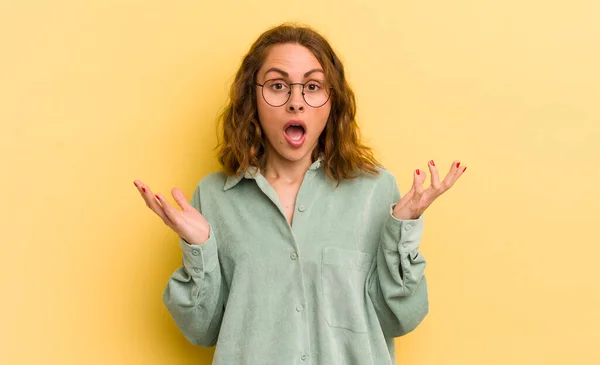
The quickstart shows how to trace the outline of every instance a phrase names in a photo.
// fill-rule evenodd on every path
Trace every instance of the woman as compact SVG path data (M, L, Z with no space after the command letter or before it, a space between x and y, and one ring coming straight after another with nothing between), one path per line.
M223 115L223 134L219 153L223 171L210 174L199 182L189 203L180 189L172 189L173 197L182 210L176 209L160 194L154 195L148 186L138 180L134 182L149 207L180 236L183 264L172 275L164 292L164 302L181 331L193 344L216 347L213 364L275 364L378 365L395 363L394 337L411 332L428 313L427 285L424 275L425 261L418 249L423 229L423 211L439 196L453 185L466 169L457 160L441 183L434 162L430 160L431 187L423 189L426 172L416 169L412 189L401 198L394 176L377 163L369 149L360 143L355 118L355 99L346 80L342 64L326 40L310 28L283 24L262 34L244 58L231 89L230 101Z

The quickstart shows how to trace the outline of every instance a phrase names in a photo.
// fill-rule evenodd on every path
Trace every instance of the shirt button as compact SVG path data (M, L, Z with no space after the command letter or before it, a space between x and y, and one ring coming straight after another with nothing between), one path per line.
M303 310L303 305L299 304L300 305L297 305L296 309L299 313L300 312Z
M406 225L405 228L406 231L408 231L412 229L412 226L410 225Z
M291 254L290 257L292 260L296 260L297 259L297 255L295 252Z
M194 268L195 273L196 272L200 272L201 271L200 268Z
M197 250L193 250L192 253L194 256L198 256L199 255L199 251Z
M307 358L309 356L305 354L302 354L301 358L304 362Z
M305 206L301 204L301 205L298 206L298 210L301 212L305 211Z

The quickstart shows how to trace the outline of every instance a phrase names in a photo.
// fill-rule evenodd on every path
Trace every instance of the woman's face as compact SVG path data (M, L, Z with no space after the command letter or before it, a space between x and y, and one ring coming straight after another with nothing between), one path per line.
M321 64L309 49L297 44L280 44L272 47L257 74L257 82L262 84L269 80L276 80L263 87L257 86L257 105L259 120L263 131L267 139L267 148L272 157L291 162L310 162L312 152L317 145L319 137L327 122L331 108L331 102L330 97L323 106L315 108L308 105L302 95L302 85L288 85L292 83L305 83L312 80L306 87L305 91L307 100L313 105L318 105L322 97L322 92L330 93L329 89L318 82L326 79ZM287 93L291 88L291 96L286 103L278 107L272 105L280 105L287 97ZM269 100L268 104L263 95L263 91Z

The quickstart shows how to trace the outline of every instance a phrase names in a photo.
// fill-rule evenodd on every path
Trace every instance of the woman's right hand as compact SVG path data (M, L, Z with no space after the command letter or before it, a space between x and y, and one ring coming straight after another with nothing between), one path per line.
M134 180L134 184L142 196L148 207L162 219L164 223L190 244L203 244L208 240L210 232L210 227L208 222L203 215L190 205L182 191L177 188L173 188L171 192L173 197L177 203L182 209L181 211L171 206L167 200L160 194L153 194L149 187L138 180Z

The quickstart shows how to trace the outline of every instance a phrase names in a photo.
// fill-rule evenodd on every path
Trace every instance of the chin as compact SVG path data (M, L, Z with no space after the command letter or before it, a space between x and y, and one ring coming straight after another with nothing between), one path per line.
M306 159L311 159L311 155L313 150L315 146L312 148L306 148L304 145L302 148L294 149L290 148L286 146L286 147L275 149L275 153L285 160L292 162L300 162Z
M285 151L281 156L287 160L295 162L299 162L304 160L305 159L310 159L311 151L305 151L307 150L303 151Z

